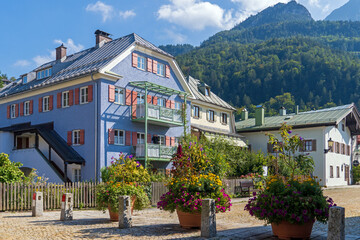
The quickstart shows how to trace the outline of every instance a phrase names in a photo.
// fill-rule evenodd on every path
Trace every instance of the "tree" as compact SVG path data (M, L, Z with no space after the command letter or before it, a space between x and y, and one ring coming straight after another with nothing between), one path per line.
M9 155L4 153L0 153L0 182L7 183L13 183L22 181L25 177L24 173L19 169L22 165L20 162L14 162L10 161L9 156Z

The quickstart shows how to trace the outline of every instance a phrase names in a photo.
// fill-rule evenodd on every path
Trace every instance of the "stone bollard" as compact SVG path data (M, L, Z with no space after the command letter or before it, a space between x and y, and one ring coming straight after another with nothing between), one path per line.
M71 193L66 193L62 195L61 211L60 220L62 221L66 221L73 220L73 194Z
M215 237L216 235L216 218L215 201L212 199L203 199L202 202L201 221L201 237L210 238Z
M119 199L119 228L123 229L124 228L131 228L132 226L131 206L131 200L130 196L120 196Z
M345 208L336 206L335 207L331 207L329 210L328 230L327 239L330 240L344 240L345 238Z
M41 192L35 192L34 194L33 192L32 207L32 216L35 217L43 216L43 193Z

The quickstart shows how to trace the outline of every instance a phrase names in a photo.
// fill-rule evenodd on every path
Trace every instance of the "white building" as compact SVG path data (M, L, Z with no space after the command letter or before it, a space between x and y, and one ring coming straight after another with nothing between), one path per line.
M268 137L264 134L268 132L277 135L280 127L285 122L294 128L292 134L297 134L304 139L304 151L308 153L314 160L315 164L314 175L322 179L322 184L328 186L338 186L351 184L351 172L354 152L356 144L356 135L360 134L360 118L359 113L354 104L347 105L313 111L303 112L292 114L286 114L286 109L280 109L280 116L264 117L264 110L262 106L258 106L256 110L255 118L248 119L246 110L242 112L242 120L236 123L236 131L242 135L245 136L254 151L262 150L261 151L270 153L273 149L268 146ZM333 142L333 147L329 149L329 140Z

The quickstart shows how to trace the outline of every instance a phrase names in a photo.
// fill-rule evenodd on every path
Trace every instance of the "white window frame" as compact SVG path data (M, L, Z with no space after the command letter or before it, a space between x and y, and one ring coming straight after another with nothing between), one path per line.
M80 130L73 130L72 133L72 145L80 145Z
M157 75L161 76L165 76L165 65L163 64L158 62L157 65Z
M69 95L69 91L65 91L63 92L62 93L62 108L70 107L69 106L69 101L70 97Z
M24 116L26 116L30 115L30 101L25 101L24 104Z
M215 111L210 109L209 108L207 115L208 113L208 121L211 122L215 122Z
M166 107L166 99L161 97L159 97L158 100L158 104L157 105L162 107Z
M210 96L210 90L207 86L205 89L205 96Z
M193 105L193 110L192 108L193 113L193 117L196 118L200 118L200 107L195 105ZM197 108L197 112L196 110Z
M88 88L87 86L85 87L81 87L80 90L80 104L84 104L88 103Z
M52 68L48 68L37 72L37 79L42 79L48 77L52 75Z
M145 133L143 133L137 132L137 144L145 144ZM143 143L142 141L143 139Z
M12 104L10 108L10 114L11 118L16 118L16 104Z
M139 56L138 54L137 61L137 68L145 71L146 69L146 58L142 56Z
M221 113L221 123L224 123L222 124L227 125L228 123L228 114L226 113ZM224 121L224 116L227 116L225 117L226 121Z
M43 96L43 104L42 109L43 107L42 111L45 112L50 111L50 107L49 109L50 104L49 99L50 101L49 96L45 96L44 98Z
M181 102L179 102L175 101L175 109L177 110L181 110L182 106Z
M124 105L125 99L124 94L125 90L122 88L115 87L115 101L114 103L122 105Z
M141 93L138 93L137 96L137 104L145 104L145 94Z
M118 145L123 146L125 145L125 131L123 130L118 129L114 129L114 145ZM120 133L122 133L122 136L120 136ZM122 139L122 144L121 142Z
M309 152L313 151L313 143L312 145L313 141L311 140L304 140L304 150L305 152Z
M161 145L165 146L166 144L166 139L164 135L159 135L159 145Z
M81 182L81 169L73 169L74 182Z

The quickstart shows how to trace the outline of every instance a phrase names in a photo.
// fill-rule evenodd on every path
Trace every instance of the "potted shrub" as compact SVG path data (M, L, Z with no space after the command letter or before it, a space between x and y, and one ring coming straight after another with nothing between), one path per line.
M109 167L101 169L101 177L103 182L97 186L97 205L99 209L105 211L105 208L109 210L111 220L116 221L118 220L118 214L119 196L124 195L131 195L132 203L131 209L140 210L148 206L149 204L149 199L144 189L143 185L149 182L150 176L144 167L131 156L126 156L120 152L119 159L114 158Z
M316 220L322 223L326 223L329 215L329 208L336 205L331 198L325 197L320 186L319 182L316 177L310 177L310 174L313 170L313 161L308 155L296 153L303 147L303 139L299 136L295 135L291 136L291 127L284 124L280 131L281 139L277 139L274 135L268 133L269 139L269 143L272 144L277 155L273 157L269 167L272 169L272 175L267 179L265 189L258 194L253 193L253 197L249 199L248 203L245 208L251 215L272 225L273 234L277 236L281 239L297 238L306 239L310 237L313 224Z
M224 212L231 209L231 200L228 194L226 194L219 176L213 173L215 168L217 168L212 161L208 159L202 146L194 142L190 142L178 146L177 154L172 158L173 164L172 172L173 176L167 185L169 189L167 193L163 195L157 205L160 209L174 212L176 209L181 227L189 228L190 227L200 227L201 223L201 219L202 199L211 198L215 200L216 208L216 212Z

